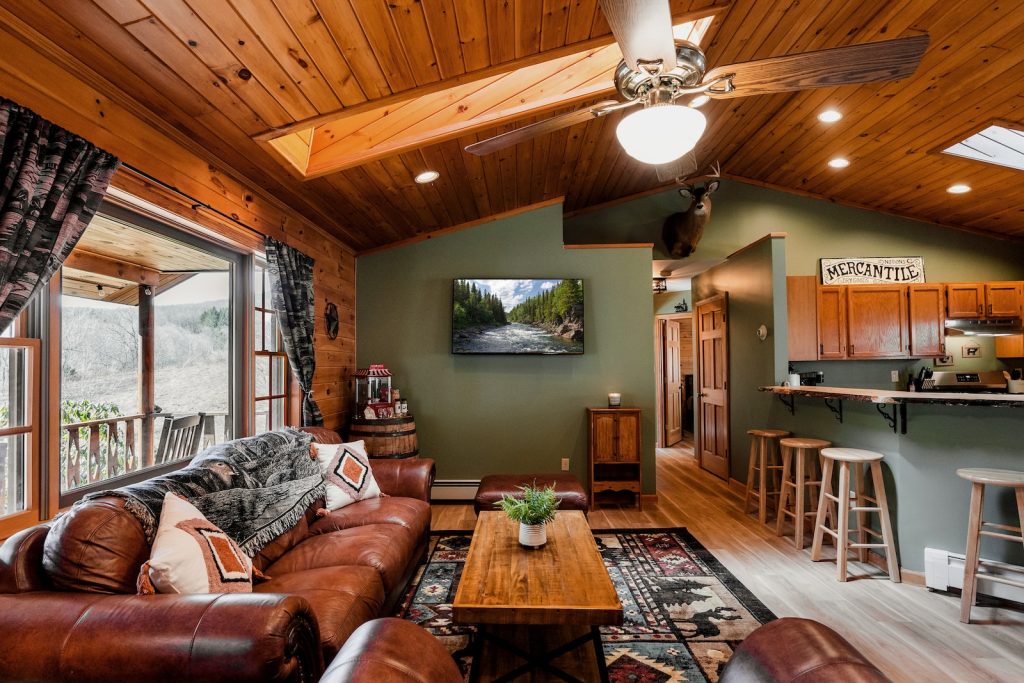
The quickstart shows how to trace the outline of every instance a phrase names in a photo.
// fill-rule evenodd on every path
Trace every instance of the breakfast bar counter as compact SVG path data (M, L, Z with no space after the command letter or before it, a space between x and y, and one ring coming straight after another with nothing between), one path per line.
M918 403L925 404L962 405L1000 407L1024 407L1024 394L943 392L928 391L916 392L887 389L871 389L842 387L808 386L793 387L787 386L760 386L759 391L771 392L783 396L802 396L833 400L851 400L883 404Z

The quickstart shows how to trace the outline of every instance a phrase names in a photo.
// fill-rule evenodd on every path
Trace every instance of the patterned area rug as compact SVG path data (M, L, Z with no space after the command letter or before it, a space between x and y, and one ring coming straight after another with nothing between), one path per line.
M758 626L776 618L772 613L684 529L655 529L647 530L595 532L595 538L624 608L625 620L622 626L601 628L603 649L611 683L665 683L718 680L720 670L731 655L736 645ZM421 625L443 641L452 653L466 646L472 628L451 623L451 608L470 543L471 533L438 533L432 538L429 561L415 577L398 615ZM470 661L463 660L463 671L468 673Z

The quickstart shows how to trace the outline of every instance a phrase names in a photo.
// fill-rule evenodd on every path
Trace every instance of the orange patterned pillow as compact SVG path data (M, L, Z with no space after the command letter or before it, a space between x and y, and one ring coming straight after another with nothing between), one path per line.
M199 510L183 498L168 492L164 499L157 532L152 548L150 560L142 566L138 582L140 593L232 593L252 591L252 563L236 542L215 525L208 521Z
M360 500L379 497L382 495L373 475L363 440L349 443L335 444L314 443L317 462L324 477L326 486L326 501L328 510L335 510Z

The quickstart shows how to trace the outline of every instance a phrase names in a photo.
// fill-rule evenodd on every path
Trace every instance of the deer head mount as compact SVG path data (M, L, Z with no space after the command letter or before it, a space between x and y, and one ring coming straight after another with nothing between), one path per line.
M720 166L716 163L712 173L687 177L677 181L683 186L678 191L682 197L692 199L689 208L682 212L672 214L664 221L662 237L668 254L674 259L686 258L695 252L698 243L710 218L712 205L710 196L719 188Z

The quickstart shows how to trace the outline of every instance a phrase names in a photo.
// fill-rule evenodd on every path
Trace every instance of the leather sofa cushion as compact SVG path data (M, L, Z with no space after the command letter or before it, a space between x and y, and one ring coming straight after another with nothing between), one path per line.
M55 520L45 539L42 562L44 570L55 588L62 590L108 593L136 593L136 581L141 565L150 558L151 547L147 542L141 525L135 517L125 509L123 499L111 497L96 499L85 504L76 506Z
M412 498L387 496L359 501L337 510L331 511L329 515L314 522L309 529L310 535L373 524L393 524L403 526L417 535L425 534L431 521L431 512L430 505L424 501Z
M403 578L410 559L417 557L417 544L421 536L400 525L392 524L372 524L313 536L295 547L265 571L270 577L321 567L343 567L348 565L373 568L378 571L385 593L390 593Z
M312 504L306 511L305 515L290 529L279 536L261 550L253 559L253 566L262 571L279 559L292 548L299 544L309 536L310 525L317 519L316 511L324 507L324 500L321 498Z
M379 614L384 602L384 591L378 572L372 567L347 566L343 567L325 567L272 576L271 580L255 585L254 593L280 593L304 597L310 604L319 625L322 647L325 661L330 661L356 628Z

